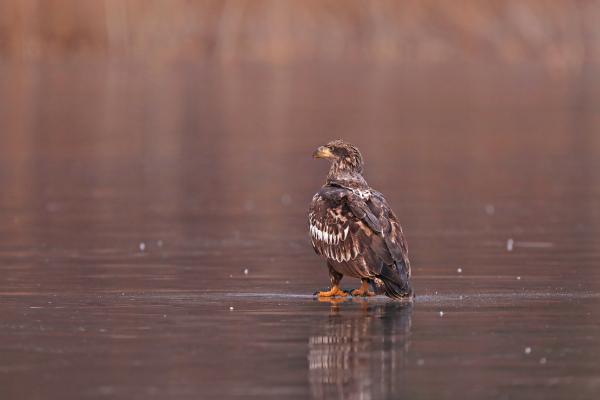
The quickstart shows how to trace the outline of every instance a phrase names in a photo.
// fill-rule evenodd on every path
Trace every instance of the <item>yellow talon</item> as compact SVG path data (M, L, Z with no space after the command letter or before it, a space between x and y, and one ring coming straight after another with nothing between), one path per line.
M336 285L335 285L328 291L322 291L317 294L320 297L332 297L336 296L345 297L349 294L345 292Z
M354 296L361 296L365 297L369 296L373 296L376 294L370 291L369 290L369 286L368 281L362 281L361 287L352 291L351 294Z

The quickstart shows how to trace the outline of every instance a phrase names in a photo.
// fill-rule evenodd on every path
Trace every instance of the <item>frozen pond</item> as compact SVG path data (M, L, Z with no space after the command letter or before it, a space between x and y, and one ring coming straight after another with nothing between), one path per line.
M0 98L0 397L4 399L233 399L237 398L276 399L452 399L456 398L533 399L595 399L600 389L600 147L599 82L584 74L575 80L529 72L431 72L352 66L343 71L326 66L266 68L259 67L173 66L153 70L131 65L72 63L31 66L1 65ZM316 147L338 136L355 143L363 151L368 182L386 195L407 235L417 297L413 304L395 303L382 298L317 301L310 294L328 284L327 269L313 252L308 239L306 213L309 200L324 180L327 166L309 157ZM359 282L344 278L342 287L355 288Z

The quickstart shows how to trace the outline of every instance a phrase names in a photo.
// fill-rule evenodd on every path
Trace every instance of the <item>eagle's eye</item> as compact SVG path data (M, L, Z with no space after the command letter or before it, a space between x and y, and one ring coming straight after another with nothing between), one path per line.
M346 153L345 149L335 146L328 146L333 154L339 158L345 157L346 155Z

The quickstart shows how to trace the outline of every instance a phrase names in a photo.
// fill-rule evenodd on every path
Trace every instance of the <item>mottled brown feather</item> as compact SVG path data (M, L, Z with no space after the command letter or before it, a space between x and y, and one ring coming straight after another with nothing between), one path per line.
M326 258L329 266L342 276L347 275L382 283L384 293L391 297L404 297L412 295L412 289L410 283L410 266L406 241L401 227L395 215L382 194L370 188L362 176L362 159L357 149L345 142L337 141L328 145L339 160L334 159L326 183L313 198L309 210L309 227L312 245L316 253Z

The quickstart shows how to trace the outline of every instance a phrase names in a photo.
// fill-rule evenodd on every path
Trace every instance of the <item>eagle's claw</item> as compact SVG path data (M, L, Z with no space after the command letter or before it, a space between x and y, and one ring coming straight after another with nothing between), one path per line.
M330 290L320 291L315 292L314 295L318 296L319 297L332 297L336 296L345 297L349 295L350 293L346 290L341 289L339 286L333 286Z
M353 296L364 297L368 297L375 296L375 293L371 291L365 290L367 291L364 291L360 289L356 289L351 292L352 297Z
M357 296L368 297L373 296L376 294L375 293L369 290L369 284L367 280L363 280L360 288L356 289L351 292L352 296Z

